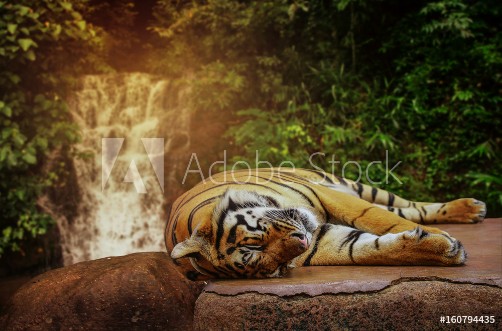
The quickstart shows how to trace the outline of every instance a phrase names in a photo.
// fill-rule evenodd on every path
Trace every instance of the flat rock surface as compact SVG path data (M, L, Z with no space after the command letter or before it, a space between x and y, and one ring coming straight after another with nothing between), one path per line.
M442 280L459 283L485 284L502 288L502 218L496 219L487 219L482 223L453 225L455 224L441 225L437 226L462 242L468 254L468 259L466 265L454 267L417 266L327 266L294 268L287 277L282 278L251 280L219 280L210 282L204 291L225 295L233 295L252 292L286 296L302 294L313 296L325 293L349 293L373 291L381 290L393 284L408 280L420 279L425 280Z
M192 326L195 301L201 290L203 284L189 281L177 272L173 263L166 253L138 253L120 257L114 257L79 263L63 268L52 270L32 279L24 285L13 295L0 322L0 330L153 330L157 329L170 330L190 330Z

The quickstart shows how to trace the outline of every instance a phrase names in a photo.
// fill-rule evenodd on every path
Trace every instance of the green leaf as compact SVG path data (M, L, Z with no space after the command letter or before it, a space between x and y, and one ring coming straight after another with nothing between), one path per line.
M69 11L72 10L72 4L68 2L64 1L63 2L59 2L59 4L60 4L63 9L64 7L64 9Z
M25 198L25 193L26 193L23 189L19 189L15 191L15 193L19 200L23 201Z
M37 160L35 156L31 154L27 153L22 156L24 157L22 157L25 162L29 164L36 164Z
M30 32L29 29L28 29L24 27L25 28L21 28L20 31L24 34L28 36L29 34L30 36Z
M76 20L82 20L82 16L79 12L73 11L72 13L71 11L71 16Z
M37 103L41 103L45 101L46 99L44 95L42 94L37 94L34 99L34 102Z
M18 12L20 16L25 16L29 13L31 9L29 7L25 6L20 6Z
M61 25L57 24L55 24L51 26L53 26L52 36L53 35L54 37L58 37L60 35L61 31L62 30Z
M77 20L76 24L79 28L79 29L83 31L84 29L85 31L86 25L86 21L82 20L78 21Z
M2 111L4 115L10 118L12 115L12 109L10 107L6 106L4 107L3 107Z
M16 85L21 81L21 77L19 75L13 74L9 74L8 76L12 83Z
M26 139L23 135L19 133L19 131L15 130L17 131L13 131L12 136L13 141L15 142L16 146L22 146L24 143Z
M5 140L10 136L12 135L12 131L14 131L10 128L6 128L1 131L1 136L3 140Z
M28 38L22 38L18 40L18 43L23 50L24 51L26 52L32 46L37 46L35 42L32 39Z
M25 52L25 56L28 60L32 61L35 61L36 59L35 51L34 53L33 50L29 50L26 54Z
M337 5L337 9L341 11L342 11L350 4L351 0L340 0Z
M24 235L24 229L22 228L18 228L14 230L13 237L19 239L19 240L23 239Z
M45 150L46 148L47 150L48 144L48 140L45 138L39 138L37 141L39 146Z
M8 154L10 153L11 149L9 145L5 146L3 146L0 150L0 162L4 162L2 161L6 160Z
M473 98L474 94L473 95L472 91L467 90L465 91L456 91L452 99L452 100L456 100L467 101Z
M6 227L2 232L4 238L10 238L12 233L12 227L8 226L10 227Z
M16 32L17 28L17 24L15 24L9 23L11 24L7 24L7 29L9 33L14 34Z

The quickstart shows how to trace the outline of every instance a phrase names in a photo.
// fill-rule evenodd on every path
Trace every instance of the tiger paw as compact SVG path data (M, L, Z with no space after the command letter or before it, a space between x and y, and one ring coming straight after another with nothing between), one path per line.
M444 221L451 223L475 223L482 222L484 219L487 211L485 202L480 201L475 199L469 198L463 198L461 199L454 200L443 205L437 212L439 217Z
M408 251L412 263L420 264L451 265L460 265L466 262L467 255L460 241L456 240L447 234L436 234L427 232L420 227L418 227L414 230L408 231L401 233L402 245L402 251Z

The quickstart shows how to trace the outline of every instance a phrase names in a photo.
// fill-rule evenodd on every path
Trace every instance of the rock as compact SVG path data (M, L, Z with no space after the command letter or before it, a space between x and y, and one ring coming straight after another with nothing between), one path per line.
M192 330L194 304L204 284L188 281L176 271L175 265L166 253L138 253L120 257L114 257L79 263L74 265L49 271L33 279L18 290L13 296L0 322L0 330L70 330L150 330L154 329L175 330Z
M484 328L495 330L502 330L502 306L498 303L502 302L502 289L494 286L454 283L443 281L404 281L377 292L355 293L323 294L312 296L302 294L291 296L280 296L253 292L228 296L206 291L200 295L195 307L194 330L366 330L398 330L402 329L413 330L431 330L455 327ZM494 323L477 323L441 324L440 317L447 316L494 316Z

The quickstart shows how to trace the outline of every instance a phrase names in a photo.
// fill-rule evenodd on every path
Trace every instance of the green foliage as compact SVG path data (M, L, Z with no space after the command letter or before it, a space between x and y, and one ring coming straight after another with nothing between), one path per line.
M465 0L421 1L406 2L398 1L341 0L333 1L208 1L157 1L156 23L152 28L160 37L157 47L159 51L152 67L157 73L193 77L197 87L196 110L232 113L237 117L226 136L232 138L240 155L233 161L245 159L253 163L258 149L261 160L266 160L277 166L286 159L301 167L309 166L309 155L321 151L312 159L315 164L331 172L333 154L342 164L350 160L358 161L364 169L373 161L384 161L387 150L391 165L402 161L396 172L403 185L396 180L382 183L383 187L410 198L441 201L463 196L473 196L487 201L490 216L502 212L500 179L502 175L500 156L502 115L500 111L501 35L499 30L502 5L496 0L475 1ZM385 178L383 163L367 170L371 178ZM341 175L340 164L334 173Z
M280 72L285 69L280 55L275 55L280 51L282 32L279 28L289 22L287 1L266 1L247 3L235 1L212 0L214 1L181 1L174 3L170 1L158 1L154 13L158 21L152 28L161 38L156 46L157 53L151 60L152 71L170 77L189 77L195 84L196 97L192 106L196 110L204 109L214 111L243 108L241 107L255 105L257 95L262 95L259 101L276 103L284 100L285 96ZM258 31L262 37L255 38ZM294 49L289 52L294 56Z
M488 173L495 177L501 177L500 156L500 136L497 128L501 126L500 95L497 87L501 81L500 69L502 61L500 32L491 23L499 19L502 8L498 2L482 1L461 1L454 0L428 3L416 14L407 16L398 25L400 33L394 33L381 50L394 55L395 71L390 74L401 78L393 84L405 99L398 112L402 114L405 130L414 134L407 137L406 142L419 141L424 149L425 167L420 168L427 189L443 199L451 199L459 195L475 195L488 200L490 210L500 213L500 188L492 187L490 191L479 182L469 180L468 173ZM403 150L408 154L413 154L413 148Z
M55 170L47 171L44 166L45 162L54 151L65 150L79 138L77 127L71 123L67 107L64 101L67 91L83 68L91 67L98 62L96 55L100 45L96 30L87 24L78 10L84 7L85 1L18 0L14 2L10 1L0 1L0 203L2 210L0 221L0 257L7 249L16 250L22 249L23 240L29 236L34 237L45 233L53 220L38 207L37 202L45 188L49 187L58 179L59 173Z

